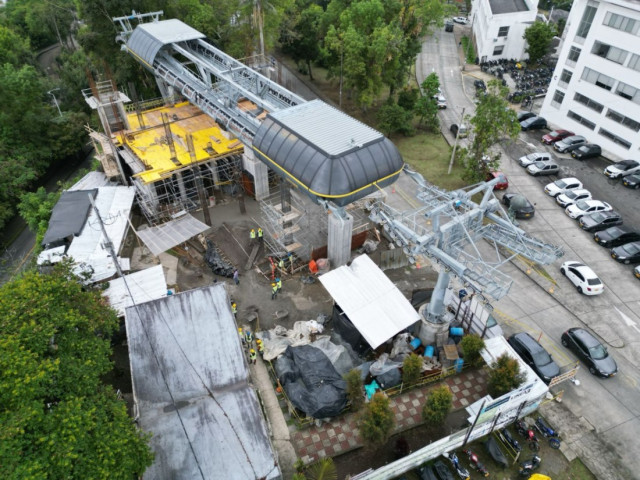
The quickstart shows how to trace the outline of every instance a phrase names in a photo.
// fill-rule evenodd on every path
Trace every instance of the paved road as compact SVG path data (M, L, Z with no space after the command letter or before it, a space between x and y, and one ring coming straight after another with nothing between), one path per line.
M578 455L600 479L640 478L640 462L636 452L640 450L640 374L640 282L631 275L631 267L619 264L611 259L607 250L599 246L543 192L543 186L556 178L533 178L515 162L521 155L540 149L540 132L521 134L521 140L503 148L502 170L507 174L510 184L509 192L523 192L536 207L536 215L530 222L521 222L524 229L542 240L565 247L566 256L547 268L553 282L511 263L501 269L515 280L509 295L495 304L507 334L527 330L538 336L543 332L542 341L560 363L567 366L576 361L575 357L558 343L561 333L572 326L588 327L602 338L619 365L620 374L613 379L601 380L590 375L585 368L578 372L579 387L568 381L557 389L564 389L563 402L546 409L545 414L549 414L565 434L567 457ZM439 76L450 107L441 114L444 135L449 138L448 125L458 121L454 115L464 107L472 114L473 103L467 93L473 79L460 70L456 39L448 32L438 31L423 44L423 52L417 60L417 75L419 81L434 70ZM606 164L604 159L587 160L583 164L564 155L559 161L562 167L561 176L578 176L595 197L609 202L623 215L626 223L640 226L640 192L629 190L603 176L601 172ZM559 264L569 259L581 260L593 267L605 283L605 293L597 297L583 297L559 272Z

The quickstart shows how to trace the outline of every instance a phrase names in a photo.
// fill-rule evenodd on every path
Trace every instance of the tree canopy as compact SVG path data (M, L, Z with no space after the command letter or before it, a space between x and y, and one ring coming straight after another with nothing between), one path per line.
M5 478L26 479L61 479L114 478L129 479L141 474L152 461L152 455L147 444L147 437L139 432L127 414L125 403L117 398L112 388L101 383L101 377L112 368L110 360L110 335L118 325L115 312L106 305L97 291L87 290L74 278L69 264L60 264L49 274L30 272L0 288L0 466Z
M551 45L551 41L557 32L555 25L549 23L537 21L525 30L523 37L527 43L526 51L529 56L529 62L534 64L539 62L549 51Z

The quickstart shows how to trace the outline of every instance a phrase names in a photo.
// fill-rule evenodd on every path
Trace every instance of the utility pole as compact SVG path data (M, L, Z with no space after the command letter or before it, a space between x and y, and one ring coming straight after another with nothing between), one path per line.
M458 125L458 129L456 132L456 138L455 136L454 146L448 169L448 174L451 174L458 142L460 131L463 124L464 118L465 108L467 107L463 107L460 122Z

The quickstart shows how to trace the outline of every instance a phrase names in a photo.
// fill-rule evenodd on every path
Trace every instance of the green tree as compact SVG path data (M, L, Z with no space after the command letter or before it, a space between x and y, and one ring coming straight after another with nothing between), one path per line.
M310 480L337 480L338 476L337 469L332 458L330 457L324 457L319 460L308 467L307 466L305 477Z
M364 403L364 387L361 372L357 369L353 369L344 375L344 379L346 383L346 390L347 398L351 405L352 411L358 411Z
M429 425L435 426L443 423L452 407L452 403L453 395L447 385L442 385L442 386L432 389L423 407L422 414L423 420Z
M488 81L486 94L479 97L475 114L469 121L472 128L472 140L465 156L465 168L464 179L470 182L484 181L489 171L499 168L499 155L493 155L489 153L492 146L503 140L515 140L520 132L520 126L517 120L517 113L510 108L506 98L509 92L508 88L504 86L497 80Z
M498 358L497 361L492 364L487 384L487 390L490 395L497 398L513 390L521 385L524 381L526 377L524 373L520 371L520 367L518 361L505 353Z
M405 358L403 362L402 373L402 382L409 386L415 384L420 378L422 374L423 360L421 356L415 354L411 354Z
M438 77L436 73L430 73L421 84L421 90L422 94L418 99L415 106L414 112L419 118L419 124L422 125L424 124L427 129L431 131L435 131L439 129L439 123L437 103L434 97L438 94L438 90L440 85Z
M394 133L402 133L408 136L413 135L415 132L412 122L413 114L395 103L387 103L380 108L377 113L378 127L385 135L389 136Z
M0 461L5 478L37 479L44 478L65 478L128 479L141 475L154 459L147 443L149 437L139 432L127 414L124 402L118 399L111 387L102 384L101 377L112 368L109 358L111 351L109 338L118 325L116 314L103 302L98 291L85 289L71 272L71 265L65 263L57 265L50 274L30 272L0 287Z
M460 343L463 353L464 360L473 366L478 366L484 362L480 353L485 346L483 339L477 335L470 334L463 337Z
M26 222L31 231L36 233L36 245L40 245L48 226L52 211L60 196L60 192L55 192L47 193L43 187L39 187L37 191L24 193L20 197L20 203L18 206L18 210L21 216Z
M0 65L7 63L11 63L14 67L18 67L26 63L32 64L34 61L33 54L30 49L29 41L10 28L2 25L0 25Z
M411 87L406 87L398 92L398 97L397 104L407 111L414 111L415 109L416 103L419 97L420 93L418 89Z
M321 51L320 47L321 41L321 24L323 12L322 8L309 0L298 0L294 8L291 9L286 17L281 30L280 41L282 46L283 52L291 56L298 64L303 63L306 67L306 73L308 73L310 80L313 80L312 67L312 62L316 61L320 56Z
M390 407L388 398L385 394L378 392L373 395L369 403L366 404L358 421L358 425L362 438L366 445L373 447L381 446L389 437L395 423L393 412Z
M525 50L529 56L529 61L532 65L538 63L549 51L551 41L557 32L555 25L539 21L534 23L525 30L523 37L527 42L527 46Z

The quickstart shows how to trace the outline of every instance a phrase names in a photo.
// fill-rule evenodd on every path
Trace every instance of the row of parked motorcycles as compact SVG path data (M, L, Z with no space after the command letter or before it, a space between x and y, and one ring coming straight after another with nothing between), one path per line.
M550 447L555 449L560 448L561 443L558 432L551 428L539 415L531 427L521 419L516 420L514 426L519 435L524 438L524 442L533 453L530 458L520 463L519 468L519 476L528 478L540 465L542 460L538 453L541 445L536 432L548 441ZM509 464L508 460L499 445L494 436L489 436L484 443L486 450L493 460L503 468L507 468ZM461 463L456 453L453 451L442 454L449 461L455 472L460 479L469 480L470 472ZM522 451L522 444L512 436L506 427L496 432L497 436L503 444L511 448L515 454ZM469 449L461 451L468 457L470 467L484 477L491 475L476 453ZM434 466L435 474L439 479L451 479L451 474L442 462L436 462ZM426 470L421 472L421 478L430 479L429 475Z
M504 75L509 75L515 84L515 90L509 95L508 100L513 103L519 103L528 98L530 106L531 98L537 95L541 95L546 94L554 70L554 66L548 66L544 65L534 69L526 67L524 64L514 59L501 59L480 63L481 70L486 73L492 74L503 81L503 85L505 85Z

